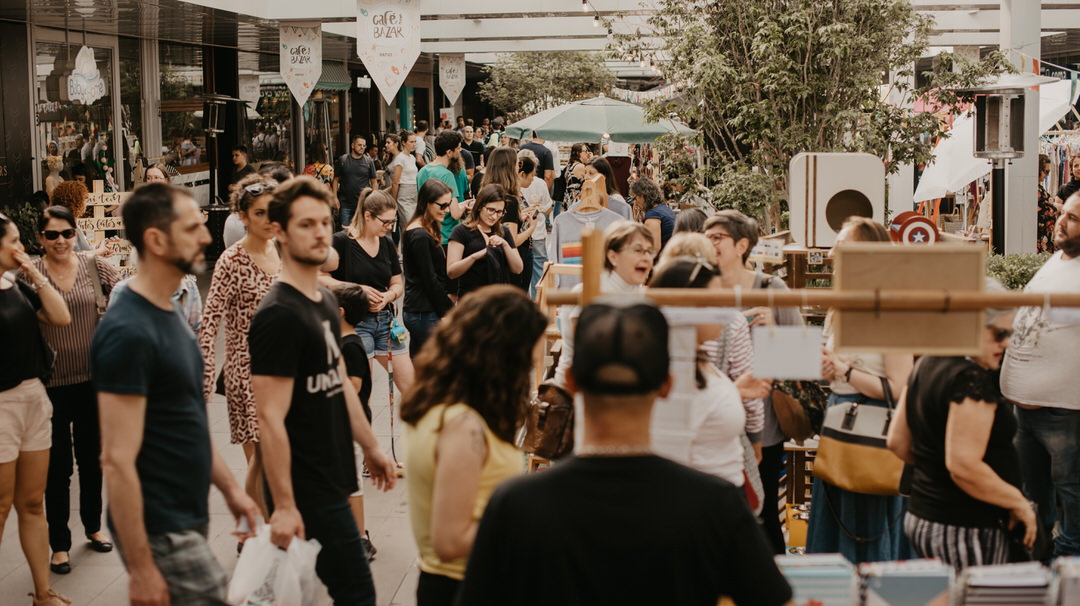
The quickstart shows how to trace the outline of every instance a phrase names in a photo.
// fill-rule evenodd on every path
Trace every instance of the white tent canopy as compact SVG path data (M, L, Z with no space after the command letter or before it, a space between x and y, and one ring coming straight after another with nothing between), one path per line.
M934 151L935 157L923 173L913 199L916 202L940 198L950 192L959 191L975 180L989 173L992 168L991 161L973 157L973 117L962 115L955 118L949 138L939 142ZM1038 126L1040 135L1054 126L1074 105L1080 92L1080 85L1074 90L1071 80L1063 80L1039 87L1039 113ZM1038 153L1037 149L1028 153Z

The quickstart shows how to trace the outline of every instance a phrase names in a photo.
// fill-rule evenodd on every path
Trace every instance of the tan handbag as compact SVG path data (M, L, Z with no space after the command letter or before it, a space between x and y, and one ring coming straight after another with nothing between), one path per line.
M539 386L537 396L528 404L523 437L520 446L524 451L547 459L557 459L572 452L574 441L574 406L572 396L562 388L551 382L545 382Z
M853 402L839 403L827 409L813 469L814 476L839 488L856 493L886 496L900 495L900 487L904 466L903 462L887 448L886 441L889 425L896 408L887 380L881 377L886 406L869 405L865 397Z

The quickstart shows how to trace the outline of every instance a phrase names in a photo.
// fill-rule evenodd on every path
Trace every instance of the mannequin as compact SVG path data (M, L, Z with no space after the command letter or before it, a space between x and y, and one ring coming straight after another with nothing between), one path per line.
M45 189L47 194L51 197L53 190L64 180L60 175L60 171L63 167L63 158L57 155L49 155L46 160L46 164L48 168L49 173L45 180Z

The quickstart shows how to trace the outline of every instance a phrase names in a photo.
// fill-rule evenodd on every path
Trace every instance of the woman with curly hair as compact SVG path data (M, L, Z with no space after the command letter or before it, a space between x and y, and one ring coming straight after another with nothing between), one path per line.
M481 513L496 486L522 470L522 455L512 443L522 420L529 391L532 353L547 325L547 319L519 288L507 285L487 286L464 297L429 338L416 359L417 381L404 397L401 416L406 423L408 504L413 532L419 551L420 577L417 590L417 606L451 604L464 576L466 560L475 538Z
M76 219L82 217L86 210L89 191L84 184L76 180L61 182L53 191L51 197L51 205L66 207ZM76 239L74 247L75 252L87 252L93 249L85 235L81 229L76 228Z

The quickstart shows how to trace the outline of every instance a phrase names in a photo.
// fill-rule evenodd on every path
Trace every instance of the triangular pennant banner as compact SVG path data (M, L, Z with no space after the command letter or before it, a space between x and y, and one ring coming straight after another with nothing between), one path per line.
M321 23L281 23L279 32L280 48L280 73L293 96L301 107L305 104L321 76L322 68Z
M454 105L461 94L466 82L466 75L464 54L439 54L439 81L442 90L447 97L450 105Z
M388 105L392 103L420 53L420 0L357 0L357 52Z

